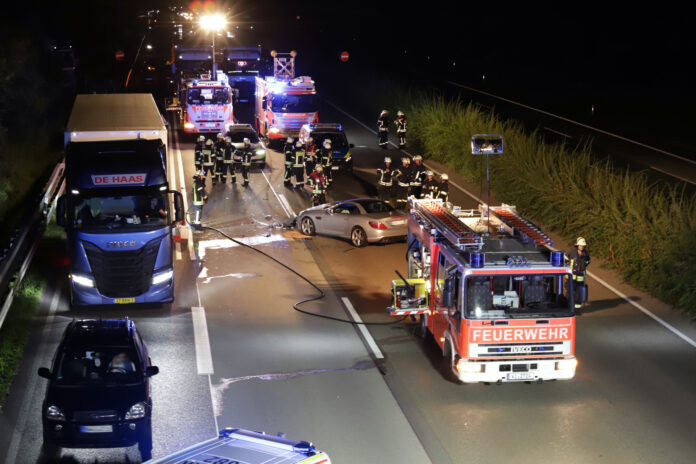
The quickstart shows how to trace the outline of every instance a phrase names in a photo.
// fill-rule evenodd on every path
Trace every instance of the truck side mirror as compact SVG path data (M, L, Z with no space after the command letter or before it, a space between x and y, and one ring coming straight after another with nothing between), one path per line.
M66 195L62 195L62 196L58 198L56 212L56 221L58 225L64 228L66 227L66 217L65 219L66 211Z
M445 307L451 307L454 305L455 283L456 279L452 276L445 279L444 286L442 293L442 305Z
M184 220L185 216L185 213L183 201L183 196L180 192L171 190L168 192L174 195L174 222L177 223Z

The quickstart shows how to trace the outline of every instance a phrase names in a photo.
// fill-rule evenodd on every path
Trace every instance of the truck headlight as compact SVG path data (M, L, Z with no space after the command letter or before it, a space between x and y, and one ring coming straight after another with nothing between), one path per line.
M270 128L269 132L275 134L279 133L280 131L280 129L273 127L274 128Z
M257 149L255 153L257 155L262 156L260 155L265 155L266 153L265 149Z
M464 359L459 359L456 365L457 372L468 373L479 373L483 371L483 363L477 362L470 362Z
M172 278L173 274L173 270L170 269L163 272L153 275L152 280L152 285L156 285L165 282L169 281Z
M560 360L556 362L556 370L575 370L578 363L577 359L575 358L569 358L571 359L566 359Z
M184 123L184 129L193 129L195 128L195 124L187 121L187 122Z
M140 419L145 417L146 411L146 405L142 402L138 402L133 405L126 413L124 419L127 420Z
M46 418L50 420L65 421L66 419L64 414L61 409L54 405L50 405L46 410Z
M81 275L73 274L71 276L72 281L76 284L87 287L94 287L94 280L90 277L85 276Z

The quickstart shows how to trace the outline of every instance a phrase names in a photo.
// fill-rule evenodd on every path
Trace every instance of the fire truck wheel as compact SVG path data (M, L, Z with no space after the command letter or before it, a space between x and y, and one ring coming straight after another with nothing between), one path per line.
M457 384L461 383L455 369L455 355L450 342L447 338L444 343L443 350L444 365L443 368L444 372L443 373L447 380Z
M316 231L315 226L311 218L307 217L303 217L300 224L301 232L305 235L311 236L315 235Z
M357 226L352 229L350 238L352 244L356 247L363 247L367 245L367 237L365 231L361 227Z
M420 316L419 325L416 330L417 337L424 339L422 340L428 341L433 337L428 330L427 325L427 315L421 314Z

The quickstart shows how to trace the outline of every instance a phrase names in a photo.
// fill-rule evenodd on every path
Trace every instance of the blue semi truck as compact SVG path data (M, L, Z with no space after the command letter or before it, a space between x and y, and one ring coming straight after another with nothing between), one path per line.
M78 306L141 303L171 303L174 298L174 269L172 257L172 228L184 218L182 193L169 190L167 175L167 128L151 94L92 94L77 95L65 134L65 193L58 201L57 220L66 230L70 262L71 305Z

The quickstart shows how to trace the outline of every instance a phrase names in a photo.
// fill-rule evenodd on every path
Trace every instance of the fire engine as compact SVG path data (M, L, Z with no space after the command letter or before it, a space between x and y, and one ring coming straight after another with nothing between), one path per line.
M263 79L256 77L256 123L259 134L266 137L271 141L277 141L290 136L297 137L303 124L318 122L318 104L315 83L310 76L303 76L295 77L295 60L296 52L284 53L278 53L272 50L271 54L274 59L274 75Z
M233 106L233 93L226 75L219 71L215 80L211 80L210 74L203 74L195 79L184 79L182 87L182 93L180 99L182 108L181 117L183 130L188 133L198 133L227 132L228 127L234 123Z
M407 279L397 272L401 279L392 281L393 305L387 309L392 316L419 315L421 335L433 337L442 350L448 370L452 372L454 379L466 383L488 382L537 381L574 378L577 361L574 354L575 327L574 300L571 269L567 264L563 252L554 250L551 239L509 205L495 206L479 205L478 209L466 210L436 200L411 198L408 218Z

